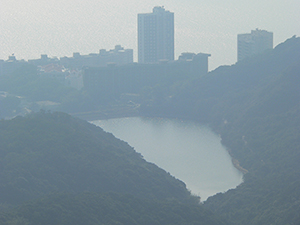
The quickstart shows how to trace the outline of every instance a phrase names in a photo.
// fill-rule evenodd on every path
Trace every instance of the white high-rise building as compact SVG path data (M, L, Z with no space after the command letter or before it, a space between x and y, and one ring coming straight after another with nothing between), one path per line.
M238 57L237 55L238 61L239 61L250 56L261 53L268 49L272 49L273 47L273 34L274 33L263 30L255 29L257 30L252 30L251 33L242 34L238 34Z
M153 8L153 13L138 14L138 63L156 63L162 60L166 60L170 61L174 60L174 13L167 11L162 7L157 6Z

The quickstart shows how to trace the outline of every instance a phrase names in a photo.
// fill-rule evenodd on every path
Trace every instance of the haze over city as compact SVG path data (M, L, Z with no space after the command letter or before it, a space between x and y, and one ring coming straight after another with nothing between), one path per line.
M81 54L98 53L99 49L112 49L115 45L120 44L124 47L134 49L134 61L137 61L137 14L151 12L154 6L159 5L174 13L175 17L175 59L183 52L208 53L212 55L209 60L209 71L221 65L229 65L235 63L237 59L237 33L247 33L257 28L267 30L274 33L274 46L295 35L300 36L300 5L298 0L289 0L285 1L277 0L264 0L242 1L232 0L224 2L220 0L204 1L172 1L168 0L162 1L139 1L135 0L101 1L90 0L85 2L78 0L73 1L67 0L38 1L26 0L1 0L0 17L0 59L6 60L8 56L14 54L17 59L31 59L40 58L40 54L46 54L50 57L57 57L70 56L75 52L80 52Z

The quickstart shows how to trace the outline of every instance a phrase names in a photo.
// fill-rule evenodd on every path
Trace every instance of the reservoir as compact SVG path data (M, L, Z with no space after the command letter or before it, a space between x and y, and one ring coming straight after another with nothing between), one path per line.
M123 118L93 121L92 123L111 133L115 136L131 145L135 150L143 155L144 159L155 164L168 172L175 177L183 181L191 192L201 197L201 201L205 201L208 197L220 192L224 192L239 185L242 181L243 174L233 166L231 158L226 149L221 143L221 138L208 127L194 122L174 119L156 118L128 117L130 118Z

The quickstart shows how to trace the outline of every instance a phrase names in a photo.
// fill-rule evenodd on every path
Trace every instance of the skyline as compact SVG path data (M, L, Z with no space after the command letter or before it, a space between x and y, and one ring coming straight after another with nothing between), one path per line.
M112 49L119 44L126 48L134 49L134 61L137 61L137 14L150 12L154 6L165 6L166 10L174 12L175 18L175 60L182 52L207 53L211 54L209 61L209 71L221 65L231 65L237 61L237 34L248 33L257 28L269 31L274 33L274 47L294 35L300 36L300 13L300 5L298 0L288 0L283 2L279 0L243 1L232 0L225 2L219 0L205 1L200 1L191 0L183 3L178 0L154 1L146 0L142 4L136 0L121 0L109 2L91 0L87 2L64 0L42 1L36 2L32 0L1 0L0 17L0 59L7 60L9 55L15 54L17 59L37 59L42 54L46 54L50 57L57 57L72 56L73 52L80 52L81 54L98 53L100 49Z

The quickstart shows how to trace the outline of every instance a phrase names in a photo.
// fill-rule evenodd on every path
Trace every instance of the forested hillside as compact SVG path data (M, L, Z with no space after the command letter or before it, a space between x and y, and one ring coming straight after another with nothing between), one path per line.
M137 198L131 195L112 193L103 194L95 193L82 193L75 195L62 193L60 194L53 194L35 201L27 202L14 210L0 214L0 224L41 225L94 225L105 224L118 225L122 224L127 225L179 225L183 224L190 225L227 225L227 222L216 217L202 206L198 205L180 203L176 201L162 201Z
M105 132L100 128L81 120L75 119L65 113L48 113L42 112L40 113L16 118L12 120L0 122L0 142L1 166L0 177L1 181L0 188L1 203L8 203L17 204L30 199L36 198L55 191L67 191L71 193L77 193L86 191L101 192L113 191L131 194L144 198L159 199L177 199L181 201L188 201L190 194L187 190L184 183L176 179L155 165L145 161L142 156L126 143L117 139L111 134Z
M49 113L43 112L0 122L0 200L2 212L0 219L0 224L75 224L122 224L227 224L226 219L232 224L272 224L276 225L287 224L293 225L300 224L300 64L300 38L293 37L274 49L239 62L231 66L223 66L198 79L182 81L167 85L160 84L141 90L141 115L187 118L207 124L222 137L222 141L230 153L248 173L244 174L244 182L234 190L211 197L201 207L197 203L198 199L187 191L184 183L178 180L153 164L147 163L132 147L93 125L63 113ZM75 109L81 108L83 104L77 104L76 95L80 97L79 102L90 105L83 92L75 94L71 91L62 97ZM16 74L16 93L20 90L28 90L17 78L21 76L22 72ZM20 100L14 98L6 105L8 112L18 105ZM202 207L212 211L223 219L216 218ZM2 211L12 206L17 207L7 212ZM5 114L9 113L2 109L1 113ZM23 83L30 85L31 81ZM102 215L103 211L109 216Z
M228 224L215 216L200 205L198 197L191 195L184 183L153 164L145 161L142 156L126 143L105 132L100 128L85 121L74 118L64 113L55 112L55 113L41 111L24 117L17 117L11 120L0 120L0 127L0 220L0 224L28 224L32 225L45 224L50 225L83 224L87 225L98 224Z
M236 189L210 198L205 202L205 206L226 217L235 224L300 224L300 218L300 102L300 38L294 37L279 45L273 50L250 58L231 66L220 67L206 76L192 81L179 84L166 90L163 97L164 101L149 104L146 102L143 106L144 113L187 118L209 124L215 131L221 135L223 144L227 147L233 157L239 160L241 166L250 172L244 175L244 182Z

